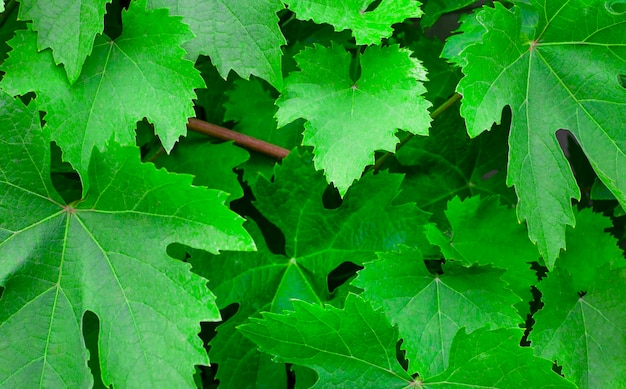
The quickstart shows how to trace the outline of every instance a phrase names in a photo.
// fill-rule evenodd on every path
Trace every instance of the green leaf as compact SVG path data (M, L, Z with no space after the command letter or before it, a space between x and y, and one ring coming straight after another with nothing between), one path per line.
M530 349L519 347L519 340L522 335L522 331L513 329L501 329L493 331L479 330L467 335L462 329L455 338L451 349L450 364L447 371L436 377L427 379L422 385L425 389L438 388L500 388L504 389L513 388L574 388L576 387L552 371L552 363L548 361L537 357L533 357Z
M519 197L518 217L528 222L530 240L537 243L548 267L552 268L561 248L565 248L565 225L574 225L574 217L570 205L571 198L579 198L580 193L567 161L558 144L555 133L559 129L568 129L574 134L599 177L616 196L622 205L626 205L626 181L620 179L626 170L626 137L616 129L623 128L626 105L626 91L620 83L619 76L626 68L626 17L612 11L600 0L546 1L532 0L527 4L518 4L510 10L498 3L492 8L485 7L476 17L484 32L480 40L469 40L461 54L464 76L457 89L463 96L462 113L466 120L468 133L475 137L499 119L502 108L509 104L513 117L509 142L510 146L508 183L515 186ZM591 23L580 23L582 16Z
M469 139L463 125L463 121L456 108L451 108L435 120L428 137L414 137L395 153L398 162L405 167L406 175L401 196L402 200L414 202L423 209L437 214L446 209L447 202L457 196L464 198L471 196L500 194L503 202L514 205L517 199L513 190L507 187L505 182L507 158L507 134L504 128L482 134L474 139Z
M276 168L273 182L260 178L253 189L257 200L255 204L265 217L281 230L285 238L284 254L274 254L264 244L260 232L253 232L259 251L255 253L225 252L216 257L208 257L197 252L189 259L198 273L210 279L209 288L216 294L221 310L232 304L240 304L237 314L218 327L217 335L211 342L210 358L219 364L217 376L221 384L228 388L246 387L251 382L272 384L271 377L265 377L269 360L266 355L257 352L253 343L235 331L235 327L264 311L280 312L293 309L292 300L297 299L319 304L332 300L335 296L330 293L327 281L329 273L344 262L358 264L375 259L375 253L395 249L399 244L428 245L421 233L421 227L426 221L426 215L412 204L391 205L402 177L383 172L375 176L369 174L351 188L338 208L328 210L322 202L327 185L321 173L314 171L310 154L296 149ZM285 374L285 366L273 365L270 375ZM273 229L267 238L275 237L279 232Z
M365 264L365 269L360 271L354 284L364 290L361 296L375 306L382 306L391 323L399 327L400 336L403 340L402 346L407 352L406 357L409 361L409 373L418 372L421 377L431 377L444 372L449 365L450 349L455 335L462 326L470 332L485 326L496 328L515 328L523 321L512 306L520 299L504 287L504 283L499 278L504 271L486 267L474 267L466 268L455 262L448 262L443 265L443 275L432 275L427 269L419 251L404 249L398 253L379 254L379 260Z
M278 109L275 104L275 100L257 79L248 80L238 80L234 82L231 89L226 92L228 99L224 104L225 110L224 120L237 122L233 130L290 150L299 145L302 139L302 121L296 121L279 128L274 117ZM252 186L261 175L267 178L272 176L275 159L253 152L249 161L241 166L244 170L244 179Z
M425 28L430 27L444 14L456 11L475 3L475 0L427 0L424 9L424 15L420 21L420 27Z
M410 0L381 0L374 10L367 10L375 0L346 0L338 2L331 0L284 0L299 19L304 20L311 19L319 24L326 23L333 25L336 31L341 31L345 29L351 29L358 45L380 44L382 38L389 38L393 32L391 25L402 21L408 18L419 18L422 14L419 1Z
M277 102L279 109L277 113L278 125L282 126L299 118L306 119L303 145L315 146L315 167L324 170L328 181L335 184L343 196L354 180L359 178L365 166L374 162L374 150L393 151L398 140L394 135L398 128L417 134L427 135L430 119L427 109L431 105L421 95L426 91L421 83L425 78L425 71L418 61L410 56L409 52L396 46L382 48L377 46L368 47L360 57L361 74L357 81L350 78L351 57L343 48L333 45L330 49L317 45L312 48L307 48L295 57L301 72L293 72L285 81L285 90Z
M280 0L215 0L209 1L181 0L148 0L149 8L167 7L172 15L183 15L183 21L188 24L195 37L182 45L187 51L187 58L195 61L200 54L209 56L224 79L232 69L247 80L253 74L266 80L279 90L282 89L281 47L286 41L280 30L276 13L285 8Z
M248 160L249 154L244 150L236 146L232 142L224 143L213 143L205 136L194 136L190 133L189 136L177 144L169 155L161 155L154 160L155 166L166 168L169 172L185 173L194 175L193 184L223 191L229 194L227 201L228 203L243 196L243 190L233 169Z
M102 33L104 26L103 20L107 5L112 0L83 0L79 1L69 0L56 0L52 2L47 2L36 0L21 0L18 18L24 20L32 20L33 28L37 33L37 47L40 51L51 47L55 63L64 65L65 70L69 84L73 84L79 77L87 56L92 52L96 35Z
M0 220L0 255L3 259L0 275L0 283L4 288L0 303L0 385L8 387L88 387L93 383L87 365L87 353L81 332L83 313L93 311L100 320L99 350L103 383L117 387L165 386L180 387L193 385L194 365L209 362L199 337L199 321L219 321L219 313L204 279L190 272L190 265L168 258L165 249L171 243L177 242L215 252L220 249L251 249L255 246L241 226L241 218L223 206L224 193L190 186L191 176L175 176L140 163L137 148L124 148L112 143L105 154L94 151L89 171L92 187L84 200L65 206L50 181L50 145L47 133L39 129L39 114L34 101L28 107L0 92L0 127L4 130L0 149L0 208L5 216Z
M456 198L448 203L448 208L445 213L450 224L451 230L442 229L431 224L426 226L426 234L431 243L438 245L446 259L459 261L467 266L475 264L484 265L491 265L507 271L501 277L515 293L524 300L518 306L521 312L527 312L528 303L532 300L530 287L538 282L535 273L531 268L531 262L540 261L536 247L527 238L527 230L516 221L515 210L499 204L498 197L480 198L476 196L462 201Z
M47 112L45 119L53 140L63 149L65 160L71 163L81 176L85 191L89 189L88 166L94 145L102 149L110 138L123 145L130 145L135 143L134 130L137 122L146 116L155 126L155 131L167 151L171 150L178 137L185 134L187 118L194 115L192 101L195 89L205 85L190 61L182 60L183 52L177 45L192 36L186 27L177 18L167 17L167 10L145 11L139 1L133 4L123 16L124 30L121 36L114 41L98 36L91 55L85 63L81 76L73 85L69 84L63 70L55 65L49 50L38 52L35 32L19 30L10 44L14 49L1 68L6 74L0 85L7 92L14 95L35 91L40 109ZM115 104L116 109L111 109L111 104Z
M618 387L626 385L626 367L623 362L626 358L626 264L614 238L602 231L610 225L609 219L586 210L577 215L577 228L568 230L567 238L570 246L557 261L555 268L538 286L542 294L543 308L534 316L535 324L529 338L538 355L554 360L563 367L562 374L581 387Z
M366 301L354 294L349 294L343 310L329 305L323 307L301 301L293 301L294 311L281 314L263 313L263 319L252 318L250 323L237 327L242 333L258 344L261 349L276 356L279 361L303 365L313 369L318 373L319 379L313 388L342 388L348 381L352 387L403 388L410 386L412 379L402 368L395 358L395 345L397 341L397 331L393 329L382 313L373 309Z

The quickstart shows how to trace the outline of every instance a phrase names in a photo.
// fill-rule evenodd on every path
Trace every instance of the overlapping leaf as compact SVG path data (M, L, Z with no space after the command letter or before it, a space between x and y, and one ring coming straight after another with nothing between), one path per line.
M626 367L623 362L626 358L626 263L614 239L602 231L611 224L602 216L586 211L578 215L577 228L568 230L567 240L572 244L558 260L555 268L538 286L542 293L543 308L534 316L536 324L529 338L538 355L555 361L563 367L564 376L581 387L618 387L626 385Z
M52 2L46 2L38 0L21 0L19 10L19 18L23 20L32 20L34 31L37 31L37 48L41 50L48 48L52 48L52 55L56 64L63 64L70 84L74 83L79 77L86 58L91 53L96 35L102 33L104 26L103 19L106 9L106 4L112 0L56 0Z
M428 137L414 137L395 153L398 162L405 167L406 175L401 196L402 200L413 201L422 208L434 213L444 210L448 201L457 196L464 198L470 196L500 194L504 203L515 204L517 199L513 190L507 187L505 182L507 157L507 135L503 127L470 140L465 131L462 119L455 108L451 108L433 122L433 126Z
M64 205L52 186L49 174L49 141L39 127L39 114L33 102L28 108L5 94L0 94L3 135L0 145L0 207L4 211L0 223L0 255L3 259L0 282L4 289L0 303L0 384L7 387L86 387L91 382L81 330L83 315L87 309L98 315L100 322L99 350L104 384L118 387L163 386L177 387L193 385L194 364L208 364L207 356L197 335L200 321L220 319L212 294L206 288L206 280L190 272L189 265L168 258L165 251L168 244L178 242L215 252L220 249L250 249L255 246L241 226L241 218L223 206L224 193L191 187L191 176L175 176L140 163L137 149L111 145L108 153L94 152L89 171L92 187L86 198L76 204Z
M193 184L197 186L201 185L209 188L223 191L229 194L228 203L243 196L243 190L233 169L248 160L249 154L244 150L231 143L213 143L205 136L189 134L186 139L178 143L169 155L160 155L154 162L157 167L163 167L172 172L191 174L195 176Z
M334 183L343 196L354 180L359 178L365 166L373 163L375 150L393 151L398 140L394 135L398 128L417 134L427 135L430 119L427 109L431 105L421 96L425 91L421 82L425 80L425 71L417 60L409 56L409 52L396 46L382 48L377 46L369 47L360 57L361 74L357 80L350 79L351 56L341 47L334 45L328 48L317 45L312 48L307 48L295 57L301 72L293 72L285 81L285 90L277 102L279 109L277 113L278 125L282 126L299 118L306 119L303 144L315 147L315 167L324 170L328 181Z
M601 0L574 0L564 3L558 0L533 0L525 4L519 3L510 10L498 3L492 8L484 8L469 25L473 33L465 41L458 62L464 66L465 77L457 89L464 96L462 111L469 135L476 136L498 120L503 106L510 105L513 115L510 138L508 183L515 186L519 198L518 217L528 222L530 240L537 243L547 265L551 268L561 248L565 248L565 225L575 223L569 199L579 197L579 190L554 133L561 128L570 130L577 139L598 175L622 204L626 205L626 181L620 179L626 172L626 138L621 131L626 115L626 89L620 84L620 76L626 72L626 15L612 10L613 5ZM478 23L482 28L482 34L475 33Z
M450 364L447 371L436 377L429 378L422 384L424 389L439 388L443 389L454 388L492 388L496 389L521 388L535 388L539 389L548 388L568 388L572 389L576 387L552 371L551 362L541 358L533 357L531 350L518 345L522 332L514 329L501 329L493 331L478 330L468 335L463 331L459 331L454 340L451 351Z
M389 38L393 32L391 25L402 21L408 18L416 18L421 16L420 3L414 0L381 0L373 10L367 10L375 0L346 0L342 1L324 0L286 0L290 10L294 11L299 19L305 20L311 19L317 23L329 23L338 31L346 29L351 29L358 45L380 44L382 38Z
M179 18L167 17L167 10L145 11L142 2L137 2L123 15L124 27L122 35L113 42L102 35L97 38L92 53L85 63L80 77L73 85L69 84L63 69L55 65L50 50L38 52L36 40L37 34L30 30L17 32L16 37L9 43L13 48L9 58L0 68L7 73L0 87L11 94L25 94L32 91L36 92L39 108L47 112L46 121L53 140L64 150L64 157L80 174L86 191L89 187L87 169L94 146L103 147L112 137L122 145L134 144L134 130L138 121L146 117L155 124L155 130L166 150L170 151L178 138L186 132L185 125L188 117L194 116L192 101L195 89L203 86L202 80L190 61L182 59L184 52L178 46L192 36L187 27L180 22Z
M327 284L328 274L344 262L359 264L375 258L375 252L393 250L398 244L427 245L425 238L420 233L421 227L426 221L426 215L413 205L408 204L397 206L391 205L403 176L384 173L366 176L350 189L339 208L325 209L322 199L327 185L321 173L314 171L310 154L295 149L275 172L273 184L260 178L254 188L257 208L284 233L286 255L273 255L257 238L259 253L244 253L226 252L211 259L195 253L189 260L198 272L210 279L209 286L218 297L218 305L222 309L232 304L240 304L237 314L218 327L217 335L211 342L210 359L218 363L218 378L224 387L240 388L251 382L268 382L277 374L284 374L284 367L274 365L269 376L265 376L270 361L267 356L257 352L254 344L235 331L235 327L262 311L281 312L286 309L292 309L292 298L319 304L333 299ZM280 232L274 231L268 237L274 237ZM219 279L210 275L219 274Z
M222 76L226 78L229 72L233 70L246 80L252 74L265 79L278 89L282 89L281 45L287 43L279 28L276 13L284 7L280 0L218 0L206 1L184 0L148 0L149 7L167 7L171 14L182 16L196 36L182 46L188 51L188 58L195 61L200 54L210 56Z
M445 213L450 225L450 230L442 230L434 225L426 226L427 236L431 243L438 245L446 259L459 261L467 265L477 264L482 265L490 265L506 270L502 277L523 301L518 305L522 313L527 311L527 304L532 300L530 287L538 282L535 273L531 268L531 263L540 261L539 255L536 248L527 238L527 230L517 222L514 209L500 205L498 197L491 197L482 199L476 195L462 202L457 198L448 202L448 207Z
M272 97L269 93L257 79L239 80L233 82L232 88L226 92L228 99L224 104L225 110L224 120L237 122L233 130L290 150L294 148L300 144L303 130L301 121L295 121L278 129L274 115L278 109L275 104L276 99ZM252 186L261 175L267 178L271 177L276 160L258 153L253 153L249 161L242 166L244 170L244 179Z
M352 387L401 388L410 387L412 379L402 368L395 357L395 345L397 341L397 331L393 329L382 313L371 308L369 304L357 295L351 294L346 300L344 309L341 310L329 305L325 307L300 301L294 301L294 310L283 314L263 313L263 319L252 318L250 324L244 324L238 328L258 345L262 350L277 356L280 361L304 365L313 369L318 373L319 379L313 388L342 388L348 381Z
M476 3L475 1L471 0L428 0L424 7L424 15L419 22L422 27L430 27L444 14L458 10Z
M362 296L376 306L382 306L392 324L398 325L403 348L407 351L406 357L409 361L409 373L417 372L421 377L428 378L444 372L449 365L450 351L453 339L460 328L465 327L469 332L487 326L494 328L515 328L523 321L512 306L520 300L505 285L499 278L504 271L485 267L474 267L466 268L455 262L448 262L443 265L443 274L439 276L431 274L427 269L419 251L407 250L399 253L380 254L380 260L365 264L365 269L360 271L354 285L364 289Z

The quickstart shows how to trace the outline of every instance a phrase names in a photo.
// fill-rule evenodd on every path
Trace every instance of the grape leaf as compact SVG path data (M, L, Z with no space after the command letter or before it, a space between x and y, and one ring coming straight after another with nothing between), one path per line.
M189 134L186 138L177 144L169 155L161 155L154 160L155 166L166 168L169 172L185 173L194 175L193 184L223 191L229 194L228 203L243 196L243 190L233 169L248 160L249 154L244 150L236 146L232 142L224 143L213 143L205 136Z
M367 10L375 0L346 0L339 2L331 0L284 0L299 19L304 20L310 19L320 24L325 23L331 24L337 32L346 29L351 29L358 45L380 44L382 38L389 38L393 32L391 25L402 21L408 18L419 18L422 14L419 1L410 0L383 0L379 2L374 10Z
M112 0L83 0L79 1L69 0L56 0L52 3L36 0L21 0L18 18L24 20L32 20L33 28L37 33L37 47L40 51L51 47L55 63L64 65L65 70L69 84L73 84L79 77L85 60L94 47L94 38L103 31L104 25L103 20L107 5Z
M152 8L168 7L171 14L182 16L196 37L183 44L188 53L187 58L195 61L201 53L210 57L222 76L226 78L230 70L234 70L242 77L248 79L251 74L265 79L278 89L282 89L281 46L287 43L280 30L276 13L285 8L280 0L215 0L211 1L179 0L149 0L148 4Z
M233 130L290 150L299 145L302 138L302 121L299 120L278 128L274 115L278 109L275 104L275 100L257 79L248 80L238 80L232 83L232 88L226 92L228 98L224 105L225 109L224 121L236 121ZM267 178L271 177L276 160L258 153L253 153L249 161L241 166L244 171L244 179L252 186L261 175Z
M93 152L89 173L93 186L84 200L65 206L50 182L50 155L48 134L39 129L39 114L34 101L27 107L2 92L1 101L3 137L0 146L0 205L5 215L0 222L0 253L4 264L0 271L0 284L5 288L0 301L0 382L7 387L87 387L92 379L87 368L87 356L81 332L83 314L88 310L98 315L100 322L99 350L104 384L122 387L161 386L181 387L193 384L193 364L208 364L208 358L197 335L200 321L219 320L219 313L212 294L206 288L206 280L191 273L189 265L168 258L165 251L168 244L178 242L214 252L220 249L253 249L255 244L241 226L242 219L223 205L224 193L191 186L191 176L177 176L140 163L137 148L123 148L112 142L107 153Z
M256 253L223 252L219 257L211 257L195 252L189 260L198 273L210 279L209 288L217 295L220 309L239 303L239 309L234 316L218 327L217 335L211 342L210 358L219 365L217 376L224 387L240 388L247 386L249 382L268 382L260 368L267 368L268 360L266 355L256 352L254 344L235 330L236 326L245 323L248 317L257 316L262 310L280 313L286 309L293 309L292 300L298 299L319 304L333 299L326 281L329 273L344 262L359 264L375 259L375 252L393 250L398 244L427 245L425 238L420 234L421 226L426 223L427 216L412 204L391 205L402 176L382 172L376 176L369 174L351 188L338 208L326 209L322 201L327 185L322 174L313 169L310 153L295 149L275 171L273 183L260 178L253 189L257 200L255 204L265 217L283 232L285 239L284 246L285 254L273 254L263 243L259 233L252 233L260 250ZM272 376L277 371L284 375L285 368L274 364ZM268 238L279 234L276 230ZM212 276L220 273L219 279Z
M558 144L555 133L560 128L568 129L574 134L599 177L615 193L622 206L626 204L626 181L618 179L626 173L626 138L615 129L623 127L626 108L626 90L620 84L618 78L626 69L626 36L623 32L626 27L626 18L609 10L604 1L570 1L564 4L555 0L544 1L532 0L529 5L519 4L510 11L497 2L493 8L484 8L476 17L485 30L481 41L470 41L460 55L466 63L462 71L466 74L457 89L464 96L462 109L469 135L476 136L498 119L503 105L509 105L513 113L510 142L508 183L515 186L519 197L518 217L528 222L530 240L537 243L548 267L552 268L561 248L565 248L565 225L574 225L574 218L570 203L570 198L579 198L580 194L570 168ZM593 23L579 23L581 14Z
M453 341L450 357L450 364L447 371L436 377L427 379L422 385L424 389L439 388L500 388L504 389L513 388L574 388L576 387L552 371L551 362L537 357L533 357L531 350L518 345L523 332L513 329L501 329L493 331L479 330L468 335L461 329Z
M302 117L306 120L303 144L315 146L315 166L319 169L324 169L328 181L335 184L343 196L354 180L359 178L365 166L374 162L374 150L393 151L397 142L394 132L400 128L416 134L427 135L430 119L427 109L431 105L421 96L425 91L421 82L425 80L425 71L417 60L410 57L408 51L397 46L381 47L376 46L368 47L360 57L361 75L355 82L350 77L350 55L341 47L334 45L329 48L317 45L303 50L295 57L301 72L292 72L285 81L285 90L277 102L279 109L276 115L279 127Z
M14 49L1 68L6 74L0 85L7 92L14 95L35 91L40 109L47 111L46 120L53 139L63 150L65 160L71 163L81 176L85 191L89 189L88 164L94 146L102 147L113 136L115 141L123 145L135 144L134 131L137 122L145 116L155 124L155 130L167 151L171 150L178 137L186 132L187 117L194 116L192 99L195 95L193 89L204 86L201 78L191 62L182 59L183 50L178 47L180 43L192 36L187 27L176 18L168 17L166 10L146 11L141 1L132 4L130 10L123 15L124 31L118 39L111 41L101 35L97 38L93 51L83 66L83 72L75 84L69 85L63 70L55 65L49 50L37 52L36 33L29 31L18 31L10 44ZM115 103L115 109L110 108Z
M504 203L515 204L517 200L514 191L505 184L507 156L507 134L504 130L485 133L474 139L469 139L457 109L450 108L435 120L428 137L414 137L396 152L396 157L406 175L400 199L414 202L423 209L438 214L446 208L447 202L457 196L463 198L476 195L485 195L500 194Z
M410 386L412 379L402 368L395 358L395 345L397 341L397 331L391 327L382 312L372 309L368 303L357 295L351 293L346 300L344 309L339 309L329 305L325 307L301 301L293 301L294 311L288 311L282 314L262 313L263 319L252 318L250 323L237 327L241 332L260 346L262 350L277 356L279 361L300 364L314 369L318 373L319 379L313 388L341 388L348 382L354 387L403 388Z
M423 28L430 27L444 14L456 11L476 3L474 0L427 0L424 9L424 15L420 21L420 26Z
M382 306L392 324L398 325L403 348L407 351L406 357L409 361L409 373L418 372L421 377L431 377L444 372L449 365L450 348L455 335L462 326L470 332L488 325L494 328L508 327L515 328L523 321L512 306L520 299L504 287L504 283L499 278L504 271L487 267L474 267L466 268L455 262L446 262L443 266L443 275L432 275L427 269L419 251L406 249L398 253L379 254L379 260L365 264L365 269L360 271L353 284L363 289L362 297L375 306Z
M544 307L534 316L535 324L529 338L538 355L557 361L563 368L562 373L580 387L620 387L626 385L626 325L626 264L614 238L602 231L610 225L608 218L586 211L579 213L576 229L568 229L567 240L572 243L557 261L555 268L538 286L543 296Z
M507 271L501 277L517 295L524 299L518 306L521 312L527 312L528 303L532 300L530 286L538 283L535 273L531 268L530 262L540 261L536 247L527 238L525 228L517 222L514 209L508 208L499 204L498 197L480 198L476 196L462 201L456 198L448 202L448 208L445 213L451 227L451 231L443 230L431 224L426 226L426 234L431 243L438 245L446 259L459 261L467 266L475 264L484 265L491 265Z

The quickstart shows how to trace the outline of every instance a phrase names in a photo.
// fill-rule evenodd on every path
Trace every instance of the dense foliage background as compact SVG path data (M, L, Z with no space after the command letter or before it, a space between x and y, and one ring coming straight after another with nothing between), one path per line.
M510 388L626 388L626 270L623 250L626 189L626 2L620 0L415 1L411 0L130 0L0 1L0 388L180 388L184 387L257 388L309 387L422 388L485 387Z

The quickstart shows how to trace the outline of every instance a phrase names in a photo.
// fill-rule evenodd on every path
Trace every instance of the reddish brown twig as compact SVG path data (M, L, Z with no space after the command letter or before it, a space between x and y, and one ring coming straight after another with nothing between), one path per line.
M269 156L279 160L284 158L289 154L289 150L283 148L272 144L231 130L223 127L219 126L194 118L188 119L187 129L224 140L233 140L235 144L239 145L246 148Z

